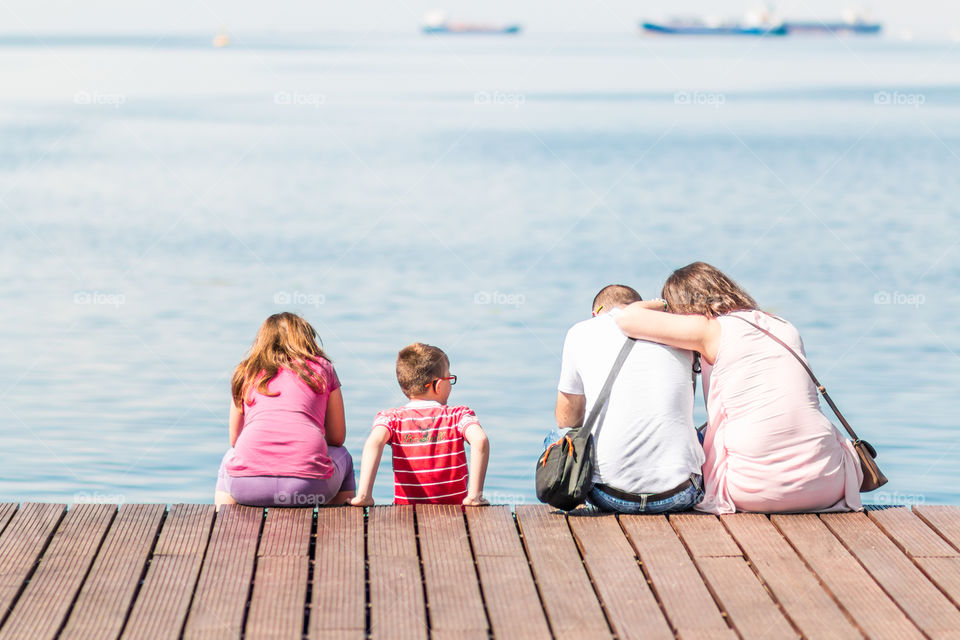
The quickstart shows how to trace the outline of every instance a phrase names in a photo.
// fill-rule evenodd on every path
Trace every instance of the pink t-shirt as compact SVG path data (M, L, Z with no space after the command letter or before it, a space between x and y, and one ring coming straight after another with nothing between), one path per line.
M233 477L264 476L278 476L327 479L333 475L334 469L328 454L325 438L324 419L330 393L341 386L331 362L322 360L310 365L325 381L324 392L317 394L291 369L282 368L268 386L270 393L280 393L276 396L265 396L254 389L247 395L255 401L253 405L244 404L243 426L234 448L234 458L226 464L226 471Z
M705 498L695 509L720 514L742 511L772 512L809 511L847 511L861 509L859 488L862 477L857 454L850 443L820 410L817 389L804 369L788 351L757 329L731 316L738 315L771 332L805 358L802 342L796 329L785 320L757 311L750 311L720 316L721 336L715 364L702 363L704 390L709 420L704 445L706 459L703 468Z

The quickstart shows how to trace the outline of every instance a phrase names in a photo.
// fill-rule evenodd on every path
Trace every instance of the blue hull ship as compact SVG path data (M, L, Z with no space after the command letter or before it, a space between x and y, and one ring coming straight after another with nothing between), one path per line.
M519 24L499 26L469 25L451 24L450 25L443 25L424 25L422 28L424 34L506 34L506 35L519 34L523 28Z
M788 21L783 23L789 34L828 34L851 35L876 35L882 31L882 23L856 22L825 22L803 21Z
M788 28L783 24L769 24L753 25L731 24L711 25L696 23L658 23L645 21L640 23L641 30L647 33L669 35L684 35L743 36L783 36L788 34Z

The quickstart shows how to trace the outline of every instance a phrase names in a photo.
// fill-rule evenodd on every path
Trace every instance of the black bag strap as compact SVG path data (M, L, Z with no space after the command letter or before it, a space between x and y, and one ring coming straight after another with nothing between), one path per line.
M806 371L816 386L818 390L840 421L855 443L861 442L857 435L841 413L828 394L825 387L821 384L805 361L787 344L769 331L746 319L740 316L732 315L727 316L741 320L752 326L768 336L782 346L793 355Z
M592 408L589 416L583 426L578 433L579 437L584 438L588 436L596 423L603 408L607 402L614 382L626 359L633 347L636 340L632 338L626 338L626 339L598 397Z

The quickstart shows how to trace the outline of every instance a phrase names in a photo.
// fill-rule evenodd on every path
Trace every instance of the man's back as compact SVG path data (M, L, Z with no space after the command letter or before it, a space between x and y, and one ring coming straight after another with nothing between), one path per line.
M694 395L691 376L692 353L639 340L634 346L613 386L607 408L594 428L597 451L595 481L630 493L657 493L672 489L700 470L704 457L692 421ZM586 400L585 416L589 415L625 339L614 320L615 310L574 325L569 331L565 340L559 392L584 395Z

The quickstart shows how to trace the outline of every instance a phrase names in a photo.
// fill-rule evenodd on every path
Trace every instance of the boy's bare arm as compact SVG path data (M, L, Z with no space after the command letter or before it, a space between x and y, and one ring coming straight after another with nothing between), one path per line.
M489 457L489 442L485 433L479 424L473 423L464 432L464 438L471 447L471 460L468 487L468 495L463 501L464 505L480 506L490 504L483 496L483 488Z
M390 437L390 432L387 428L378 425L373 428L365 443L362 454L359 486L356 497L350 500L350 504L356 506L370 506L374 504L372 494L375 478L380 462L383 449Z

